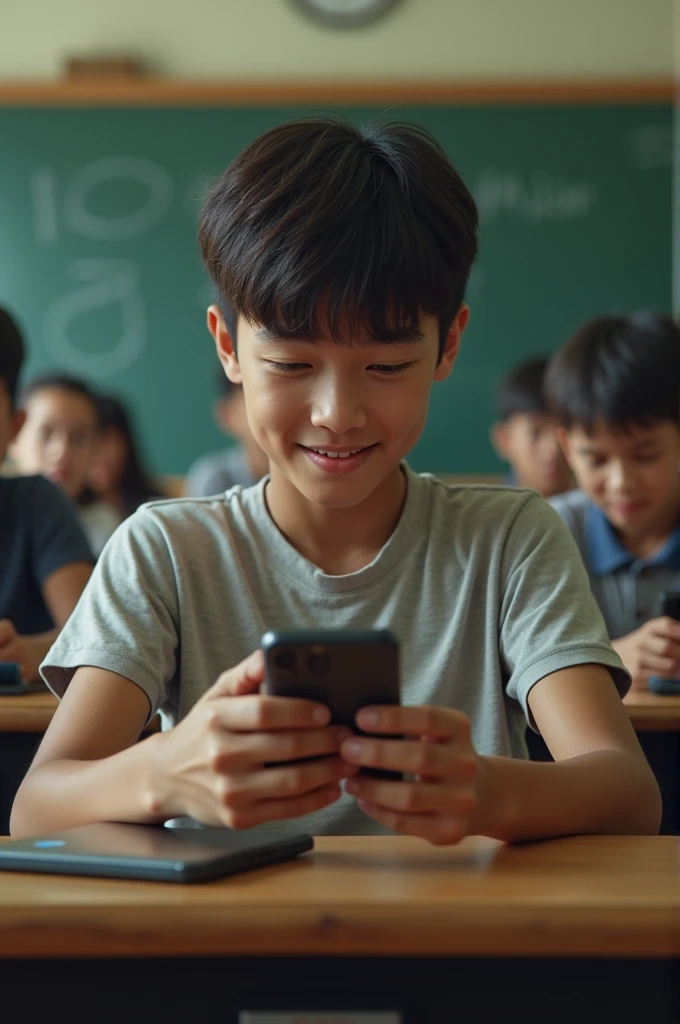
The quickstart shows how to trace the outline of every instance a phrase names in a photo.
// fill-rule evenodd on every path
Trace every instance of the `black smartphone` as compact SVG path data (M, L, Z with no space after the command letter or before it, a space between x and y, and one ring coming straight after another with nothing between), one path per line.
M275 630L267 632L262 638L261 645L264 652L266 669L265 692L278 696L289 696L313 700L330 707L332 724L345 725L360 734L354 718L360 709L369 705L400 704L399 643L389 630L339 630ZM401 773L379 769L363 768L362 774L389 779L402 779Z
M289 835L277 832L276 828L238 832L224 828L182 828L116 823L99 823L41 836L17 840L0 846L0 870L121 878L183 883L207 881L289 859L314 848L312 837L303 833Z
M40 692L46 692L46 687L41 681L31 682L24 682L21 677L20 666L16 663L6 662L0 664L0 696L5 695L17 695Z
M648 686L651 691L663 695L680 695L680 679L653 676L650 678ZM680 592L672 591L666 591L663 596L661 610L661 615L680 621Z

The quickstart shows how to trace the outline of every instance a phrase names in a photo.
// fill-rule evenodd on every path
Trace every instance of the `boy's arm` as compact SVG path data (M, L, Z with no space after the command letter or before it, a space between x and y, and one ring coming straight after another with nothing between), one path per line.
M422 836L434 843L453 843L468 834L483 834L508 841L527 840L583 833L657 833L662 807L657 783L645 759L608 671L598 665L584 665L555 672L535 684L529 694L529 706L556 763L534 763L502 757L477 756L471 744L469 720L458 712L444 708L370 708L359 713L358 725L371 733L406 734L409 740L350 739L340 747L343 759L358 766L376 767L415 774L418 781L386 782L360 776L345 784L370 816L395 831ZM362 718L366 713L375 715L375 721Z
M263 659L259 652L224 673L175 728L136 743L150 711L150 702L141 688L125 677L100 668L82 667L76 672L49 727L33 763L18 792L11 814L10 828L13 835L30 835L105 820L151 823L188 815L206 824L246 829L264 821L299 817L330 804L340 797L339 780L353 772L336 754L348 729L328 726L329 710L310 701L261 696L257 693L264 675Z
M532 839L558 835L591 833L656 834L660 825L661 803L659 789L608 671L597 665L585 665L563 670L544 678L531 689L528 700L531 711L555 763L536 763L500 758L481 758L478 817L479 832L508 840Z
M27 682L39 679L39 667L74 609L92 572L92 565L88 562L76 562L61 567L52 572L43 582L42 591L45 602L56 628L39 634L27 635L20 635L9 620L0 621L0 661L19 663L22 676Z
M638 690L647 689L650 676L655 675L667 678L677 678L680 674L680 622L664 615L649 621L629 634L612 641L612 646L621 659L632 678L633 687Z

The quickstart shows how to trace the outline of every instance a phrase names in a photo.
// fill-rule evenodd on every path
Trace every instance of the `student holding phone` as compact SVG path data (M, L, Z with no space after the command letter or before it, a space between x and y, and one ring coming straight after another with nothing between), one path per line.
M225 374L242 388L253 436L270 460L271 473L255 486L200 500L183 499L144 506L120 527L106 549L75 615L44 663L43 674L62 701L13 807L12 831L23 835L107 819L140 823L182 819L242 829L277 820L314 834L401 831L437 843L454 843L472 832L516 840L582 832L656 832L660 817L660 794L620 701L629 679L610 645L574 543L556 513L532 491L453 487L410 470L404 460L423 430L432 383L446 380L453 368L469 313L463 295L478 246L475 200L433 138L416 126L392 125L359 130L341 120L319 118L277 126L254 141L224 172L205 202L200 224L200 249L220 295L207 318ZM387 628L400 640L402 704L364 706L354 720L364 737L329 722L330 710L318 700L261 693L265 673L260 641L265 630ZM525 718L542 731L557 763L524 761ZM160 709L166 731L136 744L145 721ZM402 780L363 777L363 768L404 773Z
M677 603L664 609L664 594L680 590L680 329L668 316L640 313L627 316L602 316L583 325L553 358L547 376L547 396L560 425L558 435L580 489L551 500L571 531L588 570L591 586L618 654L631 675L635 689L647 689L651 678L680 678L680 626Z

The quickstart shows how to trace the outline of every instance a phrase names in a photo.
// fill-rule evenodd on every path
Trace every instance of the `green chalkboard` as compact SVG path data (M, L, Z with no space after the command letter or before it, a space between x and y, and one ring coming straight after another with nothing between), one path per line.
M211 294L197 254L194 225L204 187L249 140L272 125L312 111L307 108L117 109L0 109L0 301L9 305L25 324L31 345L30 372L60 366L85 375L101 388L126 396L135 410L149 460L157 472L183 473L193 458L224 443L211 421L215 357L204 323ZM652 308L671 310L671 107L662 104L634 106L428 107L390 108L389 117L421 123L435 133L475 193L482 210L481 255L468 292L473 314L454 377L434 389L428 426L411 460L415 468L457 473L494 472L499 467L487 443L495 385L506 368L526 355L554 349L579 322L599 312ZM339 111L358 123L383 113L376 108Z

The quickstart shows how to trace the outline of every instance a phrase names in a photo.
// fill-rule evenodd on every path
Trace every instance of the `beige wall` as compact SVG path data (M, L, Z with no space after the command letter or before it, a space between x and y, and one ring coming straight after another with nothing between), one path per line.
M536 77L654 77L672 74L672 0L404 0L391 16L369 28L340 32L317 27L307 21L285 0L0 0L0 78L57 76L65 55L107 51L130 52L144 56L158 73L180 77L310 77L346 78Z

